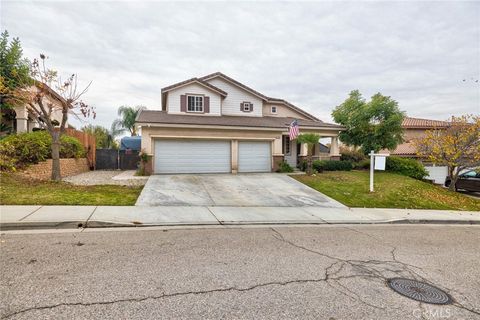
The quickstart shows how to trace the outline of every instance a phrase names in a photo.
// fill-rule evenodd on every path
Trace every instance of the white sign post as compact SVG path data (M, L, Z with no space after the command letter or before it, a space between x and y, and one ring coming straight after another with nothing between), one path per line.
M386 162L386 157L390 156L389 155L385 154L375 154L373 150L372 150L369 155L370 155L370 192L374 192L374 170L385 170Z

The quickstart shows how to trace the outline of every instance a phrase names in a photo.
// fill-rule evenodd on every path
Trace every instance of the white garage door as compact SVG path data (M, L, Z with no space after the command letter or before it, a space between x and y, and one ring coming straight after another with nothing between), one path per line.
M271 172L271 142L252 142L240 141L238 148L238 158L239 172Z
M426 179L433 180L435 184L444 184L446 178L448 174L448 167L446 166L425 166L425 169L429 172L429 176Z
M155 173L227 173L231 172L231 160L230 141L200 140L155 140Z

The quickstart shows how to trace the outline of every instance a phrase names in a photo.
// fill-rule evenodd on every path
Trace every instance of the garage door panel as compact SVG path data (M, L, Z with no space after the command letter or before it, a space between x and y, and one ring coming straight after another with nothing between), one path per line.
M239 172L271 172L271 142L267 142L263 141L259 142L255 141L239 141L239 148L238 153L239 157L238 160Z
M155 173L226 173L231 172L231 160L230 141L200 140L157 140L155 143Z

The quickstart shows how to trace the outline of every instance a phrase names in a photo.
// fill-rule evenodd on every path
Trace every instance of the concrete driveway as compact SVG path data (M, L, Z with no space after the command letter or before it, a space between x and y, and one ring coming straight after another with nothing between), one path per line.
M210 206L260 207L345 207L338 202L283 174L273 173L263 173L261 174L240 174L236 175L228 174L166 175L155 175L150 177L137 201L136 206Z

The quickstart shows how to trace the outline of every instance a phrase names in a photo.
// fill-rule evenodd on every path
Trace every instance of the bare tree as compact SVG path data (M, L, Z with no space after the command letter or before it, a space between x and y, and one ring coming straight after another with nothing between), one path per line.
M64 81L59 77L57 71L47 68L45 63L46 57L44 54L40 54L40 59L34 59L30 69L33 85L25 88L22 93L22 98L25 103L30 116L43 128L49 133L52 138L51 154L52 158L52 174L51 179L58 182L61 178L59 152L60 154L60 138L64 134L69 115L79 118L83 117L86 118L91 116L95 119L96 113L94 107L88 105L81 100L82 95L86 93L91 83L81 90L78 89L77 75L73 74ZM61 113L61 120L57 121L53 119L53 115Z

